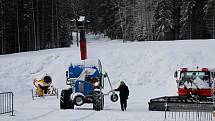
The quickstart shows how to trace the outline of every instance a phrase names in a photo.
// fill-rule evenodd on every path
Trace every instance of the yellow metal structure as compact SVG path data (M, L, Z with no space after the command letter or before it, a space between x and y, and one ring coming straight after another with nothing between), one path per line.
M44 80L44 78L40 80L36 80L36 78L33 83L36 88L36 91L39 97L44 95L44 91L45 87L47 87L51 86L52 81L51 83L51 81L48 83L47 84Z

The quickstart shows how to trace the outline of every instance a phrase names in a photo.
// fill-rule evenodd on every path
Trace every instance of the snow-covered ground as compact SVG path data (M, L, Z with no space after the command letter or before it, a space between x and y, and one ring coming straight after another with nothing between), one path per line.
M119 102L114 103L110 101L109 96L105 97L105 106L103 111L96 111L92 110L92 105L86 105L79 107L77 107L73 110L61 110L59 107L59 99L52 97L38 98L32 101L31 94L31 90L33 87L33 79L40 78L46 74L48 74L52 76L54 86L60 90L66 87L65 80L65 72L70 64L80 62L80 49L74 45L68 48L51 49L34 52L27 52L0 56L0 92L9 91L13 91L15 96L15 116L9 116L9 114L0 115L0 121L83 121L164 121L164 112L154 112L148 111L148 102L151 98L169 95L177 95L176 83L173 76L175 70L181 67L188 67L192 68L197 66L202 67L207 67L211 68L215 67L215 53L214 49L215 45L215 40L196 40L149 42L133 42L123 43L119 40L109 41L108 39L91 36L88 39L88 46L87 50L89 59L101 59L104 68L109 75L115 89L119 84L119 80L124 80L130 90L130 95L128 101L128 109L124 112L121 111ZM106 91L109 88L107 84Z

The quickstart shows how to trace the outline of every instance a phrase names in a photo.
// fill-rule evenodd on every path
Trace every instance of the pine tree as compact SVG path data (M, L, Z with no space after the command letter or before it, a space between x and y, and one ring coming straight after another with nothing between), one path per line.
M149 0L151 1L145 0L136 0L134 10L134 31L133 31L135 35L134 35L136 40L143 40L145 41L150 40L154 40L154 16L155 12L154 12L157 7L157 2L158 4L159 0Z
M192 16L193 9L196 3L196 1L194 0L182 0L181 13L180 26L181 24L180 35L180 39L192 39L192 19L191 14Z
M118 16L118 20L117 20L119 23L121 29L122 35L122 37L124 41L133 40L134 38L134 31L133 33L134 27L134 13L135 1L133 0L119 0L115 1L115 6L117 6L117 13L116 15Z
M208 33L206 34L207 38L215 39L215 1L213 0L208 0L208 1L204 9L205 15L204 19L206 23L206 24L205 26Z
M3 1L2 1L4 5L3 8L4 12L3 17L4 21L3 19L4 32L3 34L4 40L4 54L17 52L17 47L18 49L17 45L18 41L17 43L17 0L11 0L9 1L5 0Z
M181 15L180 14L181 10L181 6L182 2L181 0L174 0L173 3L173 9L174 7L173 14L172 13L173 17L172 15L174 23L173 26L174 29L173 34L173 38L171 39L176 40L180 39L180 26L181 28L180 23Z
M145 1L141 0L136 0L134 13L136 13L134 16L134 22L135 20L134 25L134 33L135 39L141 41L139 40L143 40L147 39L145 37L145 21L146 23L145 19L146 21L145 17L146 13L145 8Z
M75 12L73 8L72 8L73 6L70 0L60 0L57 4L58 6L56 7L58 7L56 11L57 13L56 12L56 17L57 21L56 19L57 24L58 25L54 26L58 28L57 36L58 34L58 39L56 43L58 43L57 47L64 47L68 46L74 42L72 42L71 33L72 35L70 28L72 20L71 22L72 18L73 19L80 14L81 14L82 11L78 9L76 9L77 11ZM73 15L75 14L73 13L78 13L78 15ZM78 1L81 2L80 0Z
M173 3L173 1L167 0L163 0L159 2L157 8L155 12L155 27L157 38L157 40L166 40L173 39L173 32L172 34L174 27L173 29L174 25L173 12L174 12Z
M198 39L205 38L207 36L207 32L205 30L205 22L204 18L205 14L204 9L206 5L207 1L208 0L200 0L202 1L196 0L182 0L181 12L181 16L182 16L180 21L181 27L181 36L180 34L181 39Z

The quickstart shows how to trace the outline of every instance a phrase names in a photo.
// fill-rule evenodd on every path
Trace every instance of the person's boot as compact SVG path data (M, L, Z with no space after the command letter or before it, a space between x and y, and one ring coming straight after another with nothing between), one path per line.
M124 111L125 111L124 107L121 107L121 110Z

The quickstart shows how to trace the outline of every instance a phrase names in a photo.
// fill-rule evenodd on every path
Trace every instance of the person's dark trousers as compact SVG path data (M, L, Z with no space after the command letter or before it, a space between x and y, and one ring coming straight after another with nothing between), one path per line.
M121 109L122 111L126 110L127 106L127 99L120 99Z

